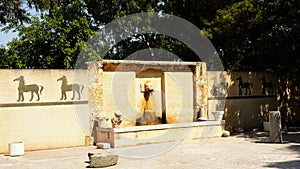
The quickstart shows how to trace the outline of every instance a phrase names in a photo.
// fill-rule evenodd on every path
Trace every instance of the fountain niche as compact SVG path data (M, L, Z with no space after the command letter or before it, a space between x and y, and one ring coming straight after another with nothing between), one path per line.
M164 100L163 96L162 95L162 87L161 89L162 83L162 72L151 70L148 70L140 72L136 75L136 83L140 88L140 92L137 92L137 99L138 103L137 104L138 112L137 116L136 123L137 126L144 125L151 125L162 124L163 112L162 104L162 100Z
M132 61L104 60L97 62L88 62L89 78L89 96L90 118L90 135L94 137L95 143L102 142L110 143L112 147L119 147L135 145L139 144L178 141L185 139L197 139L203 137L217 137L221 136L224 130L225 120L219 121L209 120L207 116L207 106L203 107L200 114L201 106L207 105L208 97L208 91L206 79L206 65L202 62L166 62Z

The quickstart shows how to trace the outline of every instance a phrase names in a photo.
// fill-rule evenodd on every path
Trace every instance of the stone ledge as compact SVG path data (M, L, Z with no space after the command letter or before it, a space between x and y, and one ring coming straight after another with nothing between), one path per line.
M104 64L133 64L137 65L135 64L151 65L186 65L195 66L197 62L181 62L165 61L143 61L127 60L102 60L104 61L100 61Z
M225 125L225 120L220 121L208 120L209 121L193 122L180 123L168 124L150 125L138 126L134 126L119 128L112 128L112 129L115 134L120 133L133 132L144 131L159 130L172 129L181 128L185 128L205 126L212 126L221 125ZM108 130L107 128L106 130Z
M101 67L103 71L136 71L140 72L141 70L152 69L167 71L174 72L181 71L186 72L186 71L190 72L194 70L197 64L201 63L202 64L206 64L203 62L185 62L159 61L145 61L125 60L103 60L101 61L87 62L88 65L102 65L99 67Z
M221 137L223 133L225 126L225 120L220 121L208 121L194 122L171 124L154 125L144 126L136 126L120 128L112 128L104 133L100 138L109 136L110 137L105 139L109 142L113 148L130 146L144 144L150 144L168 142L176 142L184 140L191 140L205 138L217 137Z

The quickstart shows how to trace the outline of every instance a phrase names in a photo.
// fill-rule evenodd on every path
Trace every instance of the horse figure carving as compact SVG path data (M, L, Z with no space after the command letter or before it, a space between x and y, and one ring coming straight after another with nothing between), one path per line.
M251 95L251 88L253 85L248 82L243 82L241 75L240 77L236 78L238 79L235 79L239 81L238 85L239 89L239 94L237 95L242 95L242 89L246 89L245 95L247 95L249 91L249 95Z
M24 94L22 93L27 92L31 92L31 97L30 101L34 100L33 99L33 93L36 93L37 97L37 101L41 100L40 99L40 96L41 95L44 88L44 87L40 85L40 86L36 84L25 85L24 76L20 76L20 77L13 80L15 83L15 81L19 81L18 92L18 101L17 99L18 103L20 101L24 101ZM40 91L39 89L40 87ZM40 95L38 94L40 93Z
M78 100L80 100L82 92L84 88L84 86L83 85L75 84L69 84L68 85L66 76L62 76L61 78L57 79L57 81L62 81L61 88L61 96L60 100L66 100L67 98L66 92L68 91L72 91L73 93L73 98L72 96L71 100L74 100L75 96L75 92L77 92L78 96ZM81 86L81 90L80 88Z
M273 92L274 87L272 82L266 82L266 80L264 76L261 78L260 79L263 83L262 90L262 94L266 94L264 95L269 94L273 94L274 90ZM268 94L267 92L266 88L267 90L268 88Z

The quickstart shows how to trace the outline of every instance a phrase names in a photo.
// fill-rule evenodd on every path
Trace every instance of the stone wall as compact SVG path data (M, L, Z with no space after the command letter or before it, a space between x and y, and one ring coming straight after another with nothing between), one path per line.
M192 62L179 64L175 63L149 63L149 65L142 63L137 64L127 63L120 66L118 62L111 61L104 64L100 62L89 62L89 70L33 70L0 70L0 108L0 153L8 152L8 143L23 141L25 145L25 150L45 149L85 145L86 137L93 133L98 123L93 120L98 116L113 118L115 110L120 110L123 114L123 121L120 127L135 126L138 118L142 117L141 102L144 98L141 85L148 81L153 83L154 89L150 97L155 116L162 118L165 114L165 123L172 124L177 123L197 121L200 106L204 105L206 116L209 120L213 120L212 111L221 110L225 111L226 128L230 130L239 127L249 129L261 127L267 110L277 110L276 89L276 78L272 73L264 72L206 72L205 64ZM60 100L63 94L61 87L63 81L56 81L65 75L68 84L78 83L80 90L84 87L80 100L76 92L74 100L71 100L73 93L66 90L66 99ZM31 92L24 92L38 89L40 100L34 92L31 102ZM22 76L27 87L18 87ZM248 84L251 91L246 92L247 84L241 85L240 80ZM18 88L23 91L24 99L20 97ZM111 126L109 119L106 125ZM43 86L42 94L40 94L41 86ZM266 80L263 86L263 76Z
M277 110L276 76L269 72L217 72L213 71L207 72L205 64L200 62L186 62L182 63L158 62L105 61L96 63L101 65L99 69L101 69L103 78L103 96L95 97L95 99L103 100L103 104L99 108L95 107L98 115L110 118L114 117L114 111L119 110L123 113L124 118L121 127L133 126L136 125L136 119L142 115L140 100L144 99L140 89L140 84L148 80L153 82L155 89L151 97L154 106L153 109L158 117L162 117L162 113L167 117L165 122L170 124L175 123L197 121L199 117L200 106L204 106L205 115L204 119L213 120L212 112L221 110L225 111L224 119L226 120L226 126L229 130L240 127L246 129L250 129L262 127L262 122L267 115L268 110ZM149 70L142 76L138 76L139 72ZM111 126L110 121L107 125Z
M141 100L143 100L143 94L140 90L140 84L144 83L145 79L136 78L136 72L104 72L103 95L103 111L102 115L105 117L112 118L116 110L120 110L123 115L123 121L120 127L132 126L136 126L136 120L143 115L142 112ZM162 91L161 86L161 79L156 77L146 78L148 80L150 79L153 84L154 82L154 92L150 95L150 100L152 104L152 108L158 117L162 118L163 105L162 100L162 94L165 98L165 108L167 120L167 123L193 122L193 88L192 73L182 72L183 73L175 72L164 72L165 92ZM111 126L110 121L107 125Z
M74 70L0 70L0 99L0 153L6 153L8 150L8 143L23 141L25 146L25 150L49 149L53 148L79 146L85 145L85 136L88 135L85 128L88 128L89 117L87 101L87 70L78 70L74 78ZM68 84L75 83L80 84L80 91L84 86L79 100L77 92L73 101L70 99L74 96L71 91L66 91L66 99L61 101L62 91L61 87L62 81L56 80L64 76L66 77ZM19 86L19 82L24 80L24 86ZM31 91L33 91L33 98L30 102L31 96ZM24 99L18 96L23 93ZM38 90L39 100L35 91Z
M262 128L262 123L268 116L268 111L277 110L277 79L275 75L269 72L208 72L208 91L209 95L208 99L209 105L208 103L209 110L208 115L211 120L213 118L211 112L218 110L225 110L224 118L226 121L226 128L229 130L233 130L240 127L247 130L257 128Z

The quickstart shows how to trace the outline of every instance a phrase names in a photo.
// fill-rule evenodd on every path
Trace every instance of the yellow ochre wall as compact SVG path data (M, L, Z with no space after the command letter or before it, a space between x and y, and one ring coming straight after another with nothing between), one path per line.
M87 70L12 70L2 69L0 73L0 153L8 153L8 143L23 141L25 146L25 150L33 150L80 146L85 145L85 137L89 135L90 119L88 100L88 87L89 89ZM154 85L154 90L155 102L153 108L159 117L163 103L159 96L164 95L165 100L167 124L186 122L192 122L194 115L194 107L193 72L163 72L163 76L155 73L137 76L136 72L132 71L115 72L105 71L103 75L103 114L105 117L112 118L116 110L120 110L123 114L123 121L120 127L130 126L134 126L137 118L141 115L139 103L143 96L140 90L140 84L148 80L152 81ZM242 127L246 129L256 128L262 125L262 116L261 108L268 105L270 109L276 109L276 92L272 93L262 94L262 83L260 79L264 76L268 82L274 82L274 91L276 88L276 78L272 73L264 72L215 72L207 71L207 77L208 103L207 107L209 120L213 119L211 112L218 110L225 110L226 128L230 130L238 127ZM38 102L35 93L33 100L29 101L31 94L28 92L24 93L24 101L17 101L18 97L18 82L12 81L19 76L24 76L25 84L33 84L42 85L44 88ZM72 92L67 92L67 100L61 100L61 81L56 80L62 76L66 76L68 80L68 84L75 83L85 86L80 100L79 101L77 93L74 102L71 100ZM245 89L240 96L237 79L240 75L244 82L248 82L252 84L252 91L251 95L245 95ZM215 95L215 89L221 92L225 84L227 92L222 96ZM162 91L162 85L164 85L164 91ZM110 120L107 125L111 126Z
M8 153L8 144L10 143L22 141L24 142L25 150L30 150L47 149L65 147L81 146L85 145L85 140L87 124L89 117L87 101L87 95L86 70L79 70L75 72L72 70L0 70L0 77L2 77L0 81L0 153ZM24 92L24 101L17 101L18 97L18 82L13 82L13 79L24 75L25 85L34 84L42 85L44 88L38 102L35 93L33 100L29 101L31 94L30 92ZM67 92L67 100L60 100L61 94L61 81L56 80L64 75L66 76L69 84L74 83L82 84L85 88L84 88L80 101L77 94L74 100L78 103L75 106L71 100L72 92Z
M258 128L262 128L264 117L268 116L268 111L272 111L277 110L277 87L278 89L277 81L277 77L273 73L269 72L228 72L208 71L208 115L210 119L213 119L212 111L217 111L224 110L225 113L223 119L227 120L226 121L226 130L233 130L236 128L242 128L246 130L249 130ZM242 78L243 83L249 83L250 85L251 95L248 90L246 95L246 88L242 88L242 93L239 92L239 85L240 81L236 79L240 77ZM272 83L273 91L268 88L263 92L263 76L268 84ZM224 88L226 88L226 94L224 95L221 94ZM221 93L217 94L216 89Z
M150 100L157 116L161 117L162 109L162 103L161 95L164 95L165 98L167 123L193 122L193 76L192 72L164 72L164 77L159 78L154 72L153 77L149 76L142 78L136 77L136 72L103 72L104 79L103 82L103 115L108 118L114 117L114 112L119 109L122 113L123 121L120 127L132 126L136 126L136 119L142 115L140 104L143 95L140 91L140 84L150 80L154 85L154 92L150 95ZM161 91L161 87L162 83L165 83L165 92ZM111 126L110 121L107 125ZM161 78L163 79L161 83ZM153 98L156 100L151 100Z

